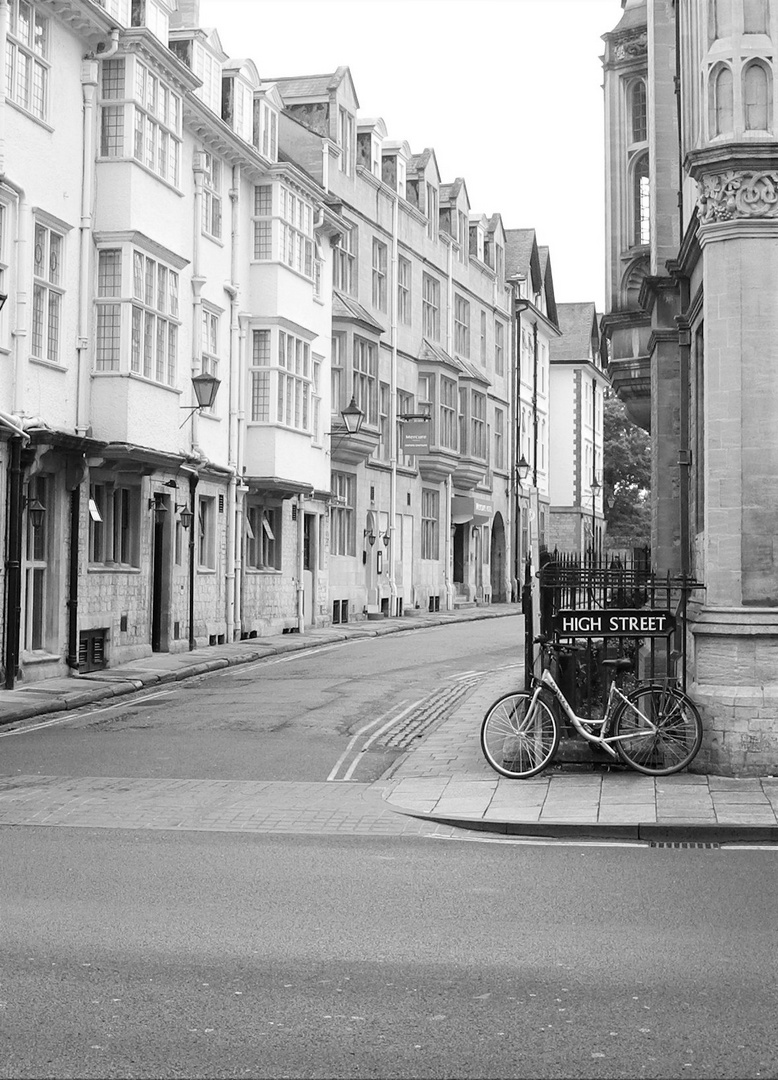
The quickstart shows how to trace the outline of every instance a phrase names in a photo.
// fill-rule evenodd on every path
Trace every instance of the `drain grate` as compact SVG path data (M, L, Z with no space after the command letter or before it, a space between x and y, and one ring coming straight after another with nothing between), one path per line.
M722 845L717 842L697 842L675 841L649 841L649 847L654 848L693 849L719 849Z

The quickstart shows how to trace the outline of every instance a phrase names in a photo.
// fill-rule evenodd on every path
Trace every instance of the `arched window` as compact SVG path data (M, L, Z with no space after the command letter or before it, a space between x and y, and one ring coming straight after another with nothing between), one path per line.
M770 80L764 65L758 62L753 62L745 69L743 88L745 129L767 131L770 125Z
M709 37L711 42L723 38L731 36L733 31L733 21L732 0L710 0L709 13Z
M709 88L709 116L710 138L733 131L733 79L731 69L725 65L720 65L712 72Z
M646 90L645 82L641 79L634 83L631 93L631 115L632 137L633 142L643 142L647 140L647 123Z
M635 164L633 176L634 222L634 245L647 245L650 241L650 204L649 167L648 154L643 154Z
M766 34L768 30L767 22L768 18L767 4L767 0L743 0L744 24L744 33L761 33Z

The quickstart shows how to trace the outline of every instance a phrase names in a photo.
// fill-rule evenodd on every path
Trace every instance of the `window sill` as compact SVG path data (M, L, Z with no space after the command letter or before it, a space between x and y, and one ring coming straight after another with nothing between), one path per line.
M9 97L5 97L5 102L19 112L20 114L34 122L50 133L55 131L54 127L49 124L41 118L36 116L21 105Z
M21 650L21 660L26 665L39 665L59 663L62 658L57 655L48 653L46 650Z
M222 248L224 248L225 244L222 238L218 237L204 229L202 231L202 236Z
M264 568L247 566L245 572L250 575L259 576L281 576L282 572L279 568L271 567Z
M216 575L216 568L200 565L198 565L197 569L197 573L204 576Z
M109 163L130 164L136 166L149 176L161 183L173 193L183 199L184 193L170 181L160 175L133 156L101 156L97 158L97 163Z
M101 379L106 378L123 378L133 380L179 396L183 395L183 391L177 387L161 383L135 372L119 371L114 370L108 371L93 371L90 373L93 377Z
M115 563L113 564L106 564L99 563L95 564L89 564L86 571L91 574L123 573L132 574L141 574L141 568L128 564Z
M48 360L30 355L28 358L30 363L59 372L63 374L67 373L68 369L58 362Z

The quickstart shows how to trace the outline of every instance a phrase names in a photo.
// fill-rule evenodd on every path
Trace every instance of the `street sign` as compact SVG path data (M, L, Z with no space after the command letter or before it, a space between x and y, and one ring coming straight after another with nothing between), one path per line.
M673 612L662 610L632 609L581 609L577 610L560 610L553 617L553 628L558 637L666 637L675 630L676 622Z

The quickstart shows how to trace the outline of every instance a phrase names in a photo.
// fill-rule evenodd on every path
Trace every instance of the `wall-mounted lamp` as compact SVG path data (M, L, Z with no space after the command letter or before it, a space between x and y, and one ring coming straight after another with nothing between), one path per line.
M364 419L365 413L358 407L353 394L350 403L340 414L343 426L332 431L325 433L331 435L339 435L343 436L348 435L358 434L361 429Z
M382 538L384 546L388 548L390 541L390 533L387 531Z
M523 486L529 474L530 466L523 453L517 467L517 473L519 481Z
M25 505L27 509L28 516L31 527L37 530L43 523L46 511L45 505L41 503L39 499L35 498L28 502L25 498Z
M194 517L193 513L186 504L175 504L175 512L179 514L180 518L180 522L183 529L187 530L191 527Z
M192 417L194 413L213 406L221 381L212 374L202 373L190 379L192 384L198 404L194 406L181 407L189 410L190 415L182 423L181 427Z
M372 531L368 531L367 529L363 532L366 538L371 547L375 544L376 538L376 534Z
M167 508L162 501L162 496L156 493L148 502L148 509L151 510L160 518L167 512Z

